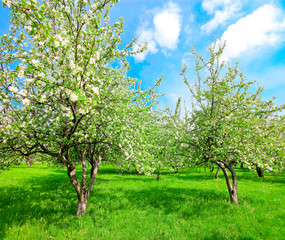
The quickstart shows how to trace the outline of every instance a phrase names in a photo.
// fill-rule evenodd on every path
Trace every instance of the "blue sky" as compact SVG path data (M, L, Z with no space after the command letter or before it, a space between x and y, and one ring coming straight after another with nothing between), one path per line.
M232 63L239 62L239 67L249 80L256 80L260 86L264 86L263 99L267 100L274 96L277 97L276 103L285 103L285 1L281 0L176 0L169 1L165 0L121 0L112 10L111 18L115 21L122 16L125 22L125 32L122 37L123 43L127 44L133 37L138 36L138 43L149 42L149 47L147 51L135 57L129 58L131 69L128 76L142 79L144 89L150 86L164 73L165 77L158 91L168 93L161 100L161 106L169 106L174 107L176 100L180 95L189 102L189 94L179 74L183 65L189 66L188 76L190 82L195 80L195 75L193 71L194 59L190 56L189 51L193 47L202 55L207 56L207 43L212 42L216 38L227 41L224 57ZM8 10L1 8L0 13L0 35L8 30Z

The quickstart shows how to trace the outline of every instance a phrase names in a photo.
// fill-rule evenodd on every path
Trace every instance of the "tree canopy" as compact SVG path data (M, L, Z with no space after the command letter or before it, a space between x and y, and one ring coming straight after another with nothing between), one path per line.
M107 154L117 153L127 156L133 156L142 139L137 132L143 128L144 121L151 113L151 109L155 103L155 95L154 88L144 91L138 88L137 79L126 77L129 67L126 57L137 53L131 50L134 40L120 51L117 45L121 43L120 35L123 31L123 20L110 24L109 12L116 1L112 0L88 1L70 1L46 0L41 2L33 1L3 1L10 9L11 13L9 33L1 37L1 86L0 90L1 106L4 112L0 117L1 128L0 132L1 152L12 152L25 156L40 153L52 156L67 167L70 180L78 195L78 203L77 216L85 213L87 201L100 164ZM80 182L76 175L76 163L82 163L82 181ZM87 163L91 164L90 181L86 183Z
M9 7L11 11L9 32L0 37L0 142L1 166L8 167L17 156L28 157L35 154L45 154L66 167L69 179L78 196L78 206L76 215L85 215L87 202L101 162L105 160L117 164L125 169L134 168L138 174L144 173L151 174L163 166L177 171L187 165L192 166L203 164L208 166L217 165L223 170L232 203L238 203L237 192L237 179L233 166L242 163L250 168L257 167L268 171L284 169L284 117L281 112L285 107L274 105L274 99L265 102L261 98L262 88L247 80L236 64L232 66L221 60L225 45L216 41L208 46L209 54L207 61L194 50L191 51L196 60L195 68L196 76L195 84L191 85L186 76L186 65L181 74L190 93L192 104L185 109L185 116L181 116L181 98L173 114L168 108L164 114L154 110L159 95L155 91L163 78L158 79L155 85L147 90L142 90L140 81L129 77L127 73L130 68L126 58L144 50L146 46L133 50L135 39L122 47L123 19L110 24L110 10L118 0L77 0L45 0L41 1L5 0L2 5ZM81 182L76 172L78 164L82 170ZM231 183L228 171L233 178Z
M237 202L237 181L233 165L242 162L251 167L252 165L260 167L266 170L278 169L282 165L284 165L284 152L285 148L284 141L280 141L284 131L284 121L281 120L278 114L285 106L274 106L273 99L263 102L260 95L263 89L254 85L254 82L247 81L237 65L232 66L220 60L225 46L216 40L213 44L208 46L209 54L208 60L205 60L194 50L190 52L196 57L195 70L197 77L193 86L191 86L186 77L186 65L183 69L181 74L184 78L185 83L189 89L191 95L192 107L187 113L180 126L180 133L181 143L180 148L184 149L184 153L192 164L215 164L222 168L226 177L228 187L232 202ZM230 170L234 184L230 185L229 176L226 169Z

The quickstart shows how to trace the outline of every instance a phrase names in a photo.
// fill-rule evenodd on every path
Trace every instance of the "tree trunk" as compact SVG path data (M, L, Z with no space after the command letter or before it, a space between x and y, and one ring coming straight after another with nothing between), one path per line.
M244 163L242 161L240 164L240 168L243 168Z
M79 181L78 180L76 174L76 169L74 163L71 163L67 164L67 173L69 177L71 183L76 191L78 198L78 205L76 215L77 216L79 215L77 214L84 215L86 211L87 202L87 198L84 198L84 193Z
M214 167L213 165L210 169L210 172L213 172L214 171Z
M31 168L31 166L33 162L31 157L30 156L26 157L25 161L26 160L27 167L30 168Z
M161 166L159 162L158 172L157 177L158 182L160 180L161 170Z
M69 177L70 181L74 188L77 194L78 198L78 202L77 207L76 216L81 216L85 214L86 212L88 198L92 190L92 186L93 184L96 180L96 178L100 164L102 160L101 156L99 155L96 159L94 156L94 151L89 159L91 164L90 179L88 183L88 185L86 180L87 178L87 169L85 157L86 150L87 148L84 149L82 153L80 151L77 147L76 150L81 161L82 165L82 183L80 184L76 175L76 169L75 164L71 161L70 156L70 150L69 148L67 152L66 150L66 155L61 157L67 168L67 173Z
M219 171L220 167L218 165L217 170L215 175L215 179L217 179L219 175Z
M88 196L85 195L87 194L82 193L82 196L78 196L78 203L77 207L76 216L81 216L85 215L87 206Z
M218 161L217 164L222 170L224 174L226 181L232 205L233 204L238 204L237 191L237 179L236 174L233 168L230 164L223 162ZM232 185L231 183L229 175L227 171L227 169L231 172L232 178Z
M264 175L263 170L259 167L257 165L256 169L259 177L264 177Z

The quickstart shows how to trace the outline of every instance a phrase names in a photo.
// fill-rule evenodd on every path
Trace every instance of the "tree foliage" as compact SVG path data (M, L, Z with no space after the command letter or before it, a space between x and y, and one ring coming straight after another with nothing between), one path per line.
M262 101L260 95L263 89L259 87L255 87L254 82L247 81L237 65L231 66L227 63L221 61L224 45L216 41L208 47L209 53L209 59L205 60L194 50L190 52L196 57L195 70L197 78L193 86L191 86L186 77L186 65L181 72L185 83L189 89L193 104L191 109L184 118L180 127L181 139L181 143L180 147L184 150L186 156L189 153L191 164L205 164L209 165L214 164L218 165L224 172L232 202L237 202L237 181L235 172L232 166L241 162L250 167L254 165L270 171L277 169L284 165L284 154L285 146L282 138L284 130L284 123L278 113L284 106L275 106L272 99L268 101ZM227 169L231 172L233 183L231 184Z
M72 1L46 0L39 2L35 0L28 2L20 1L3 1L10 9L11 13L9 33L1 37L1 83L0 94L1 108L6 110L0 115L1 128L0 132L1 152L12 152L24 156L28 156L38 153L47 154L66 166L69 178L78 195L78 204L77 215L85 214L87 201L96 178L97 172L101 161L113 154L119 154L124 157L136 155L142 140L143 121L150 116L156 95L153 88L146 91L138 89L137 80L126 76L129 67L126 57L137 53L131 51L134 41L119 51L118 44L122 43L120 37L123 31L123 20L110 24L109 12L117 0L106 0L92 1L86 0ZM79 162L82 167L82 178L79 182L76 172L76 166ZM87 170L90 171L90 180L87 182ZM91 169L87 168L88 163Z

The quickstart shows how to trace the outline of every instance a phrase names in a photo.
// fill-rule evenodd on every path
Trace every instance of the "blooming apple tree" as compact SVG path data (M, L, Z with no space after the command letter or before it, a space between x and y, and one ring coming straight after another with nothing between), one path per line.
M49 155L67 167L68 176L78 196L78 205L76 215L85 215L87 202L101 162L106 157L114 153L126 156L134 153L143 140L139 134L135 135L136 142L131 142L135 126L139 126L143 121L145 116L151 115L151 104L145 103L155 98L154 90L140 91L136 89L136 80L125 76L129 68L126 57L135 54L132 50L133 41L120 51L116 45L121 44L120 36L123 31L123 19L110 25L109 20L110 9L118 0L98 0L94 1L86 0L51 0L35 1L7 0L2 3L9 7L11 12L10 22L11 26L8 34L1 37L1 82L0 95L1 109L0 122L0 152L5 153L12 152L23 156L27 156L38 153ZM82 165L82 178L79 182L76 172L77 163ZM90 173L90 178L87 178L87 169Z
M150 140L152 143L152 149L155 153L157 159L158 171L160 176L160 168L163 167L170 171L174 171L176 174L181 169L185 168L187 162L185 156L181 153L183 153L180 148L181 143L180 134L180 129L182 125L181 110L181 97L178 101L173 115L172 112L169 108L166 108L163 115L156 121L152 131L150 133Z
M189 152L191 156L190 160L192 164L197 164L218 165L224 173L230 197L232 203L238 203L237 192L237 178L233 165L242 162L250 168L254 165L266 170L280 169L284 163L285 158L284 153L285 147L283 135L284 129L284 117L279 118L280 110L285 106L274 106L273 99L268 101L262 101L260 96L262 88L255 89L254 82L248 82L240 71L236 65L232 67L220 60L223 52L224 45L217 42L208 47L209 51L209 59L205 60L193 50L191 52L196 58L196 70L197 78L193 86L190 85L186 77L186 67L183 68L182 73L185 83L188 87L192 97L193 103L192 109L184 119L181 131L181 147L186 152L185 155ZM230 176L228 170L231 174L232 182L230 180Z

